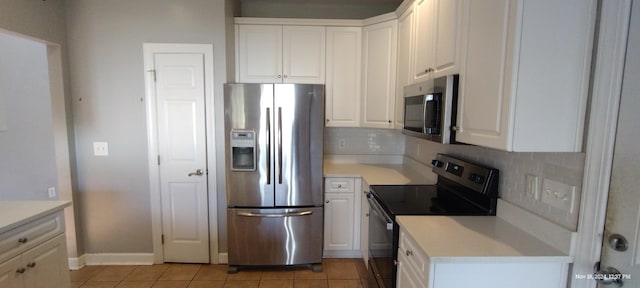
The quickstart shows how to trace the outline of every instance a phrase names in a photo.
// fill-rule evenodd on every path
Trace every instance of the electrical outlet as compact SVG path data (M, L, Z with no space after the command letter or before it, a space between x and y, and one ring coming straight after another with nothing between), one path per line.
M574 213L574 207L575 191L576 187L567 184L552 180L548 179L543 179L542 198L542 202L554 207L561 209L570 213Z
M55 187L49 187L48 190L48 197L51 198L55 198L56 196L56 191Z
M94 151L94 155L97 156L108 156L109 152L108 151L108 143L106 142L93 142Z
M539 187L539 178L537 175L527 174L526 177L526 183L525 181L526 189L526 197L531 198L535 200L540 200L540 195L538 185Z
M345 149L346 145L346 143L345 139L339 139L338 142L338 148L341 149Z

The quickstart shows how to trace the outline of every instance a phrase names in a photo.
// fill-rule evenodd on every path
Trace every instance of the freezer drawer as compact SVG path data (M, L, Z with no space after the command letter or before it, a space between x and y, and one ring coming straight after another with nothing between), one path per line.
M229 265L292 265L322 263L323 237L323 207L311 207L313 208L279 209L237 209L231 208L227 209L229 250L228 259Z

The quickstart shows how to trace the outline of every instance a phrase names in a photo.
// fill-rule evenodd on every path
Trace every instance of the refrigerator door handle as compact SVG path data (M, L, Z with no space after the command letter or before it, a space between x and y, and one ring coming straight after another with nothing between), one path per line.
M278 175L279 183L277 184L282 184L282 108L278 106L278 170Z
M267 134L267 138L266 155L267 153L266 162L267 167L266 171L267 185L271 184L271 152L271 123L270 108L266 108L266 122Z
M251 217L267 217L272 218L283 217L302 216L306 216L311 215L314 213L312 211L308 210L307 211L293 212L287 213L267 214L248 212L237 212L236 216Z

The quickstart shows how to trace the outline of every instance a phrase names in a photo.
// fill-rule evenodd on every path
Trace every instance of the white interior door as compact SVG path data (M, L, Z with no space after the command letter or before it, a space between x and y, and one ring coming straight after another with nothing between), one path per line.
M160 178L160 190L162 206L162 226L164 262L209 263L209 247L207 185L207 169L205 113L204 55L195 53L156 53L154 57L156 79L158 143Z
M640 151L638 144L640 140L640 113L640 98L638 94L640 90L640 62L640 2L633 3L625 65L617 131L615 144L609 196L601 261L601 273L606 274L614 271L607 267L614 268L620 272L619 276L623 282L623 287L640 287ZM622 241L618 240L617 248L611 243L621 238L615 234L625 237L627 244L626 251L622 246ZM601 284L597 287L619 287L616 283L608 286Z

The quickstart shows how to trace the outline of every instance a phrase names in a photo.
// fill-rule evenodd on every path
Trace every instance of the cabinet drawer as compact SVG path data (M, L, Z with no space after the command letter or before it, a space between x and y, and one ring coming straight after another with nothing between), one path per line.
M400 233L400 241L398 254L404 255L406 260L406 264L412 268L416 272L421 276L420 281L424 283L428 283L429 267L429 263L428 258L415 242L405 231L401 230Z
M355 191L354 178L325 178L325 192L349 193L354 193Z
M54 214L48 215L38 219L32 222L8 231L0 235L0 262L19 254L26 250L36 246L53 237L64 232L64 223L62 211Z

